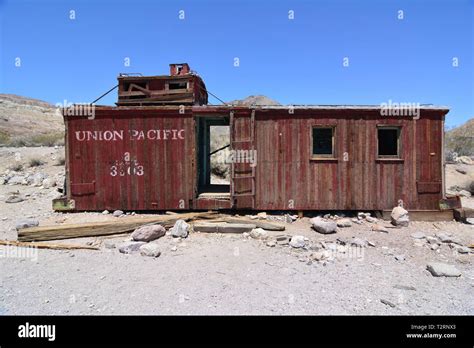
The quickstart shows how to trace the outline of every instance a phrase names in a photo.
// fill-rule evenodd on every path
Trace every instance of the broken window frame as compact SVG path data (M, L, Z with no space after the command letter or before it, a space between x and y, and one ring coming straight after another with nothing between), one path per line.
M336 125L313 125L311 128L310 137L311 141L310 142L311 159L322 159L320 160L336 159L336 146L335 148L336 140ZM316 129L331 129L332 133L332 135L331 154L318 154L314 153L314 130Z
M402 150L401 145L401 140L400 142L401 137L402 127L398 125L377 125L376 130L376 158L379 159L401 159L401 154ZM396 130L397 132L397 143L396 147L397 149L397 153L393 155L381 155L379 152L379 140L380 142L379 134L379 130Z

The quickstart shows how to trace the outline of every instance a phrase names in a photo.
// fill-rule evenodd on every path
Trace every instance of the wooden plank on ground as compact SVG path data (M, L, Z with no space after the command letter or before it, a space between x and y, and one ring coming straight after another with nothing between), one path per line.
M252 224L256 225L256 227L272 231L284 231L286 226L282 225L268 222L255 220L251 219L239 218L235 218L229 217L231 218L225 218L224 221L231 223Z
M443 221L449 221L453 220L453 210L409 210L409 215L410 221L426 221L430 222ZM391 210L383 210L383 220L390 220Z
M248 224L226 223L198 223L194 224L193 228L195 232L221 233L240 233L249 232L255 228L256 228L256 224Z
M134 217L118 218L113 221L78 224L70 224L33 227L18 230L18 240L26 242L29 241L42 241L64 239L88 237L110 235L130 232L141 226L149 224L160 224L166 227L171 227L178 219L182 219L188 221L198 218L203 219L207 217L212 217L216 214L213 212L200 212L196 213L189 213L173 215L165 215L150 217Z
M26 247L43 249L64 250L89 249L87 250L99 250L99 248L94 246L63 244L39 243L31 242L22 242L14 241L0 240L0 245L20 247Z

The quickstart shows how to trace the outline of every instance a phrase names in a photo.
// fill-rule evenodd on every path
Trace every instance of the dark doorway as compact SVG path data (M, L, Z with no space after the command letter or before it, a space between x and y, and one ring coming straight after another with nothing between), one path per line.
M229 117L197 117L197 156L198 164L197 168L198 176L198 193L202 198L202 194L213 193L217 193L230 194L230 165L226 163L226 154L228 153L230 144L229 121Z

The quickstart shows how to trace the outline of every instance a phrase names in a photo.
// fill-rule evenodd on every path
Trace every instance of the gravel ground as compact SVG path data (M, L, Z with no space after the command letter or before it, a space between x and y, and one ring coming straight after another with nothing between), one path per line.
M474 226L453 222L412 222L408 228L390 228L388 233L372 231L370 222L341 229L336 234L323 235L311 230L308 217L286 224L285 234L306 236L308 245L317 245L321 240L329 244L338 240L348 241L355 237L368 240L375 245L362 248L351 247L345 254L338 253L333 261L322 262L310 261L311 250L296 249L286 245L266 246L265 242L241 235L192 233L185 240L165 236L156 241L160 246L162 254L159 258L120 254L116 248L106 248L104 241L120 243L130 235L69 240L64 242L79 244L91 243L100 246L100 250L79 250L69 251L37 250L37 257L18 258L7 254L7 247L0 247L0 314L93 314L97 315L152 314L319 314L327 315L346 314L386 315L445 314L474 315L474 284L473 253L461 254L444 242L437 250L430 250L430 244L424 239L415 239L412 234L419 231L430 237L441 232L454 237L463 245L474 244ZM54 189L17 185L0 185L0 239L16 240L15 222L21 217L33 217L39 219L41 225L118 219L111 216L98 213L60 214L51 211L51 199L59 194ZM444 262L455 266L463 274L457 278L433 277L426 269L427 262ZM17 190L25 196L26 200L18 203L3 203L9 192ZM52 166L53 160L37 169L55 175L63 171L62 167ZM7 150L0 150L2 164L12 153ZM44 148L35 155L53 156L50 149ZM406 259L399 261L394 257L401 255Z

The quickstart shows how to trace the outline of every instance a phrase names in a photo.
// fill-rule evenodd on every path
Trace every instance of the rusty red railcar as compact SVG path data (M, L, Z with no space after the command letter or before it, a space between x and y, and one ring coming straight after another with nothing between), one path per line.
M389 112L382 106L281 106L141 105L109 106L94 107L94 116L72 114L64 116L66 128L66 197L54 208L81 211L120 210L133 211L165 210L241 209L266 210L385 210L393 208L401 200L407 210L435 211L440 209L440 202L444 197L443 129L447 108L427 105L418 107L416 115L400 115L399 111ZM211 185L209 160L210 150L209 129L214 126L229 126L230 184Z

